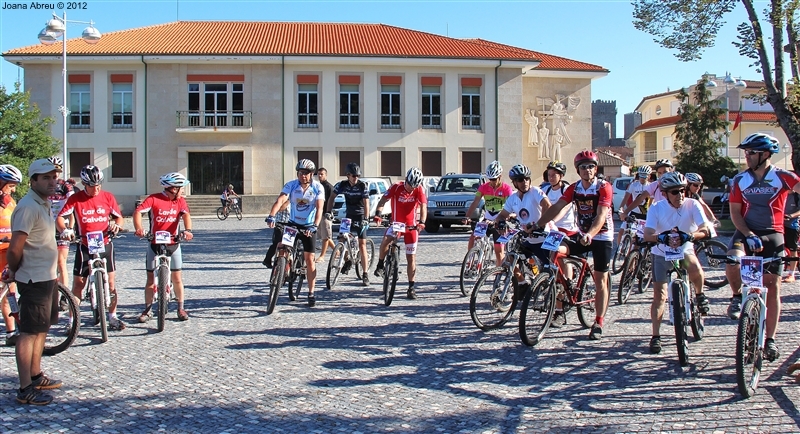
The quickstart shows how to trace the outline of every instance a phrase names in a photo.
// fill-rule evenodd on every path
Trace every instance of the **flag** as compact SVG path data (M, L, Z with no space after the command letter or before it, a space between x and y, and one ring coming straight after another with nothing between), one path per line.
M734 122L733 130L735 131L742 121L742 115L743 117L742 110L742 105L740 102L740 107Z

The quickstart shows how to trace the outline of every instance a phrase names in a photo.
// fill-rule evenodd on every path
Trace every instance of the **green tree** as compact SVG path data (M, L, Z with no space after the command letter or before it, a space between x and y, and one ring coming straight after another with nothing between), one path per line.
M691 95L684 89L680 91L677 97L681 102L678 112L680 119L675 126L675 149L678 155L676 169L683 173L695 172L701 175L707 185L715 187L721 186L719 180L722 175L731 175L737 171L737 166L729 157L720 155L720 150L725 148L725 143L720 140L720 131L725 131L726 123L724 119L725 109L720 108L720 101L710 99L711 94L705 86L705 79L700 79Z
M714 45L719 30L725 23L724 17L734 11L737 4L741 2L746 12L746 21L738 25L738 41L732 41L742 55L751 59L758 72L762 74L764 83L761 98L772 106L777 118L777 123L786 134L793 148L792 162L794 167L800 169L800 97L798 65L798 8L800 0L769 0L762 17L756 10L754 0L633 0L633 23L636 28L655 36L655 42L666 48L677 50L675 54L681 61L693 61L701 58L705 49ZM788 47L790 62L791 80L796 86L786 87L784 46ZM766 36L762 28L762 23L768 26Z
M11 164L19 169L26 178L28 168L31 162L37 159L50 157L59 153L58 142L52 137L50 127L53 122L51 118L42 118L38 107L30 103L30 93L20 91L19 83L16 83L14 92L8 93L4 86L0 86L0 164ZM28 185L23 178L23 182L17 187L16 198L20 199L27 191Z

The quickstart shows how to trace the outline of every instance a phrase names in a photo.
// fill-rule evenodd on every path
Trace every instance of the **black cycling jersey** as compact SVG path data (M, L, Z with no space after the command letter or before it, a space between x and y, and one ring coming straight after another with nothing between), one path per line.
M365 219L366 213L363 204L364 199L369 199L369 192L367 184L364 182L359 180L355 185L351 185L349 181L345 180L338 183L334 188L333 193L334 195L343 194L345 199L346 213L346 217L357 221Z

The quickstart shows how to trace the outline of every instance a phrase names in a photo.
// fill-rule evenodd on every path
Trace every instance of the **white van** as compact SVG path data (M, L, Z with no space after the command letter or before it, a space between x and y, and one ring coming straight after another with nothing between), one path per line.
M612 211L615 217L617 216L617 211L620 207L625 194L630 184L634 179L633 177L620 177L615 179L612 184L613 190L613 209Z

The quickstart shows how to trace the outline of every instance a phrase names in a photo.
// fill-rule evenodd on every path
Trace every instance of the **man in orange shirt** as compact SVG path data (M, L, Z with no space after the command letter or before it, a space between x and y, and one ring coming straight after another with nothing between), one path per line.
M15 192L17 185L22 181L22 175L18 168L11 165L0 165L0 270L4 270L7 265L7 260L6 256L11 235L11 215L16 206L16 203L10 194ZM11 310L7 299L3 298L0 302L2 309L2 314L6 327L6 335L5 346L11 346L15 345L19 333L16 329L16 321L10 314ZM14 282L9 282L10 292L16 293L16 286Z

